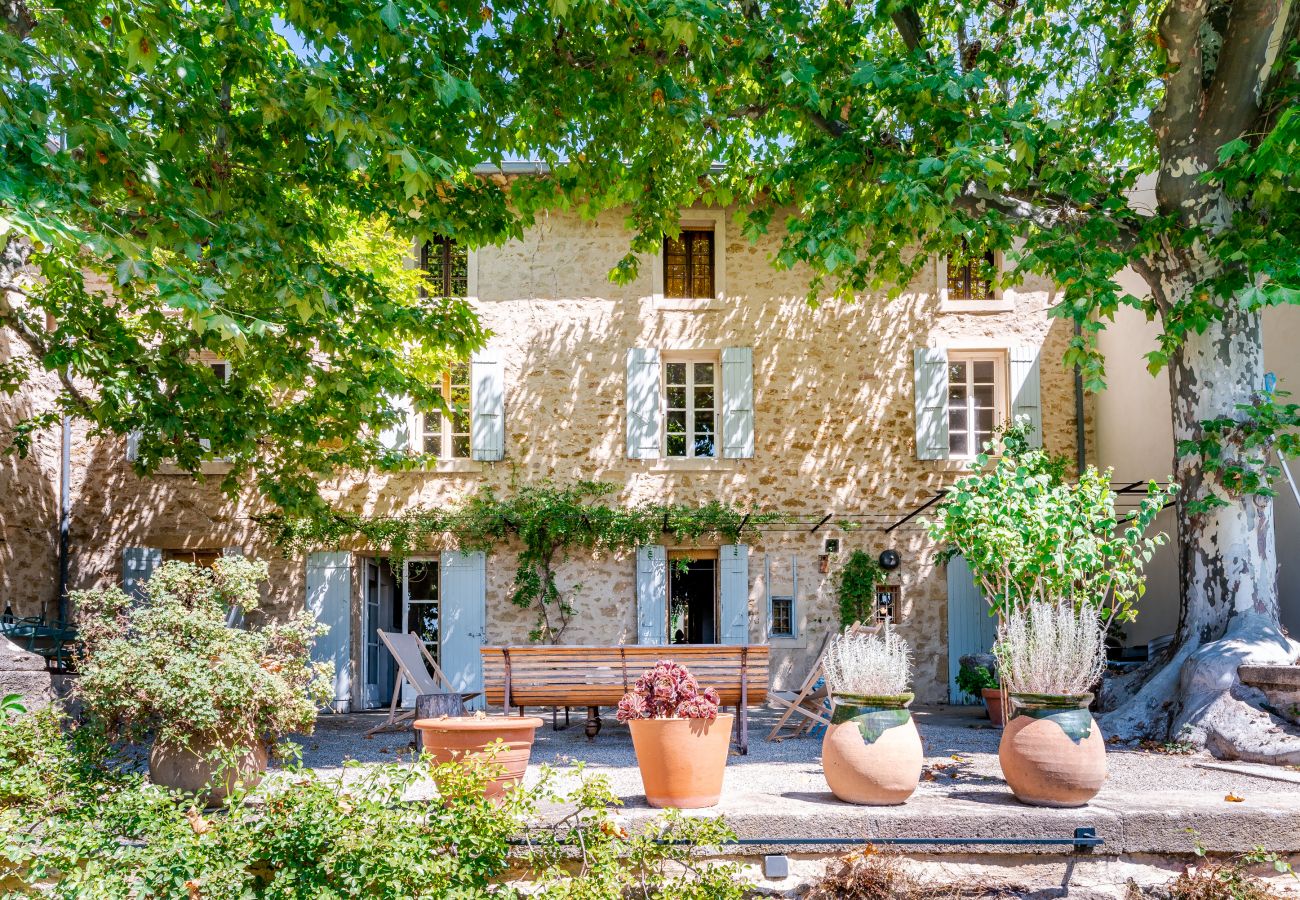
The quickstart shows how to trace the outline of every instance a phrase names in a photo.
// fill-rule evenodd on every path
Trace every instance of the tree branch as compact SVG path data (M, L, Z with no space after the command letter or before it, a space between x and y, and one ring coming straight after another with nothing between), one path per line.
M1219 148L1253 130L1265 107L1272 66L1284 48L1281 42L1288 28L1292 0L1237 0L1232 5L1211 83L1202 106L1201 123L1202 142L1207 152L1216 154Z
M1208 0L1173 0L1162 13L1158 22L1158 34L1167 56L1167 69L1163 76L1165 90L1161 105L1151 113L1149 121L1155 133L1162 159L1171 162L1191 155L1201 104L1202 93L1203 61L1198 36L1208 10ZM1178 213L1199 178L1199 171L1185 171L1187 166L1163 167L1157 186L1157 202L1165 213Z

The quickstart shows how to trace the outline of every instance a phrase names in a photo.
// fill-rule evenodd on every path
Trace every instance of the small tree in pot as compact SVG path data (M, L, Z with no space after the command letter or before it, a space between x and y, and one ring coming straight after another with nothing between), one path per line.
M832 721L823 739L822 762L827 782L835 796L843 801L867 805L893 805L903 803L916 789L921 772L924 751L909 709L913 696L908 690L911 668L908 644L891 629L877 635L851 634L837 635L827 650L825 661L826 681L833 699Z
M291 733L313 730L317 706L330 699L333 666L310 662L310 645L324 630L304 611L283 621L245 629L227 626L230 609L247 614L258 608L258 585L268 577L266 563L227 556L216 561L210 571L180 562L165 563L143 585L143 599L136 601L118 588L73 593L83 643L75 692L89 719L115 738L137 741L153 736L149 767L155 783L196 792L206 791L210 800L220 801L236 778L255 779L266 768L268 744Z
M644 673L618 704L617 720L629 724L647 801L652 807L697 808L715 806L719 800L734 716L730 714L719 714L719 697L714 689L701 687L684 666L670 660L659 660L654 668Z

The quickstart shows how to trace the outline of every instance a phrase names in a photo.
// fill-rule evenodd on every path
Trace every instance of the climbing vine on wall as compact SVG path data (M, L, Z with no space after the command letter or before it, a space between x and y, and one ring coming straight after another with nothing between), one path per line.
M778 514L737 508L716 500L702 505L647 503L628 507L610 502L618 487L609 483L583 480L564 486L548 481L513 487L507 496L486 485L459 507L413 510L396 517L368 517L344 512L313 519L263 517L263 524L272 528L282 546L297 550L359 538L373 548L387 553L396 563L435 544L444 536L453 536L461 550L486 550L517 540L521 546L510 599L518 607L535 610L537 619L529 638L537 642L558 643L574 615L571 599L581 588L580 583L563 590L556 579L556 568L574 552L619 552L662 541L665 536L679 542L710 538L735 542L780 518Z

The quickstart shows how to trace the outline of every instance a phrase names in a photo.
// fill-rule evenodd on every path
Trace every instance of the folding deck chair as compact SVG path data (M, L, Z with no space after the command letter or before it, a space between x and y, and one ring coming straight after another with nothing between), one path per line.
M828 709L829 694L824 681L824 660L831 641L837 632L832 631L826 635L819 652L804 681L798 691L768 691L769 704L784 710L782 715L766 737L767 741L784 740L779 735L783 728L791 728L793 732L785 737L796 737L809 732L818 726L830 725L830 715ZM845 630L845 634L876 634L882 629L883 625L865 626L855 622ZM795 715L799 717L790 722Z
M419 695L446 692L457 692L430 654L423 641L414 633L392 633L379 629L376 633L391 654L397 666L393 695L387 720L366 732L367 737L414 717L416 713L415 709L398 712L403 683L410 684ZM460 692L463 700L467 701L477 696L479 692Z

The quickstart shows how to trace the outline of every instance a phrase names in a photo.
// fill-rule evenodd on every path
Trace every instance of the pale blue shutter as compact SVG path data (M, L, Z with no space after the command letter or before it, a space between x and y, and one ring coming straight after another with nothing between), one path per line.
M633 459L657 459L660 454L661 410L660 405L660 355L658 350L653 348L631 348L627 351L626 368L626 407L627 457Z
M638 643L642 645L667 645L667 559L665 546L660 545L638 547L636 578L637 604Z
M470 371L471 385L471 455L474 460L489 461L498 461L504 458L505 434L505 413L503 365L501 359L492 351L483 351L472 358Z
M749 643L749 547L742 544L724 545L720 548L720 592L721 626L720 643L736 645Z
M124 593L136 600L144 599L142 588L143 584L163 562L163 550L156 548L141 548L129 547L123 549L122 577Z
M470 708L483 708L483 678L480 648L484 645L486 637L486 589L485 554L481 551L466 552L451 551L442 553L440 560L441 635L439 666L456 690L481 694L466 703Z
M327 662L333 665L334 688L331 708L336 712L349 712L351 701L351 554L347 552L321 552L308 554L306 566L306 608L316 621L328 629L326 633L315 639L311 649L312 662Z
M1042 426L1040 372L1038 348L1033 346L1016 346L1010 350L1010 367L1012 406L1011 414L1012 420L1022 417L1027 418L1032 429L1029 438L1030 447L1042 447Z
M237 628L243 628L245 624L245 614L243 610L236 606L232 606L227 612L226 623L228 627ZM221 554L225 557L244 557L244 553L242 547L224 547Z
M139 429L133 429L126 435L125 453L125 457L128 462L135 462L138 458L139 444L142 433Z
M402 417L398 422L384 429L379 436L379 440L382 446L391 450L411 450L412 440L411 432L413 406L409 397L398 397L385 400L390 408L400 413Z
M745 347L724 348L721 355L722 369L722 420L723 456L730 458L753 458L755 445L754 424L753 354L751 348Z
M946 350L931 348L917 348L914 353L915 427L917 458L925 460L947 459L949 452L947 397L948 393L948 367Z
M950 679L949 696L952 703L969 704L981 702L981 698L971 698L957 688L956 679L960 669L960 658L964 655L988 652L996 641L996 619L989 614L989 607L976 582L969 566L964 558L957 556L947 562L947 605L949 672Z

